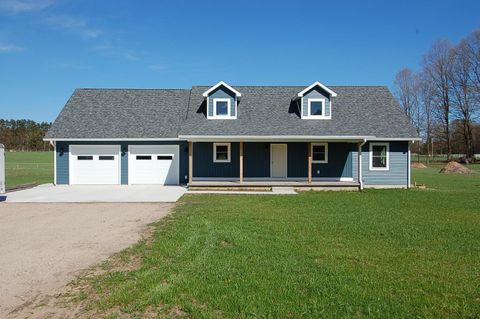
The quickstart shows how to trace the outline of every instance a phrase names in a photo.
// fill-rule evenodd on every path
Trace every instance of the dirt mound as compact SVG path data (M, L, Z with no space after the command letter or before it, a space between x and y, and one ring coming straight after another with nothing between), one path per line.
M448 163L438 172L443 173L450 173L463 174L467 174L472 173L472 170L471 170L460 164L456 162L452 161Z
M412 165L411 166L412 168L421 169L427 168L427 166L422 163L414 162L410 164Z

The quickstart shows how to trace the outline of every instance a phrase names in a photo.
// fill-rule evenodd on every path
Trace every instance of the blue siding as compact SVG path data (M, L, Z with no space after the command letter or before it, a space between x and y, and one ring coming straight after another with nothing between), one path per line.
M128 145L179 145L180 159L180 173L179 180L181 184L186 184L188 180L188 147L187 142L167 141L159 141L157 142L153 141L131 142L114 142L110 141L94 142L79 141L77 142L57 142L57 184L69 184L69 145L121 145L121 184L128 184ZM64 151L60 156L62 147Z
M297 177L306 178L308 175L308 143L303 143L299 142L297 143L291 142L293 143L287 143L287 177Z
M197 142L193 144L193 177L239 177L239 143L231 143L231 159L230 163L213 163L213 143L208 142Z
M230 100L230 111L232 116L236 116L235 111L235 94L229 90L223 87L219 87L208 96L207 103L207 115L210 116L214 116L214 112L213 107L214 107L213 100L215 98L229 98Z
M356 146L356 144L350 143L328 143L328 163L312 163L312 177L326 177L330 178L345 177L353 177L352 173L353 173L352 169L353 159L352 153Z
M403 141L399 142L389 142L390 146L389 163L389 171L380 171L370 170L370 150L369 143L366 143L362 148L362 177L365 185L398 185L407 186L408 182L408 142ZM357 154L357 150L356 148L352 155L356 166ZM355 167L355 180L357 176L357 170Z
M330 116L331 112L330 105L330 97L328 93L318 87L315 87L310 91L305 94L304 95L303 100L302 115L304 116L308 116L308 99L311 98L324 98L325 100L325 116Z
M69 184L69 144L65 142L56 142L56 184Z
M194 143L193 163L194 169L194 177L208 177L206 178L219 177L238 178L239 174L239 143L232 143L231 163L213 163L213 143L203 142ZM329 143L329 162L324 164L313 164L313 177L352 177L352 152L357 145L353 143ZM246 142L244 145L244 177L249 178L259 177L260 178L270 177L270 143L252 143ZM304 142L291 142L287 143L287 176L291 178L307 178L308 174L308 143Z
M328 163L312 163L312 178L323 178L352 177L352 152L355 146L353 143L328 143ZM308 143L288 143L288 177L299 177L306 178L308 175Z
M270 143L244 143L244 177L270 177Z

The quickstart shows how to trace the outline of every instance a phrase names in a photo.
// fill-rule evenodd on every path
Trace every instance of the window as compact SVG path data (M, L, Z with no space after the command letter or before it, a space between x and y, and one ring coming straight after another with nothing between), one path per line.
M227 98L221 99L217 98L219 99L213 99L214 112L214 116L217 117L230 117L230 107L231 99Z
M314 99L310 98L312 99L308 99L308 117L316 118L317 117L325 117L325 99Z
M326 143L317 143L311 145L312 149L311 151L312 153L312 162L315 163L328 163L328 144Z
M230 143L214 143L214 148L213 161L219 163L230 163L231 147Z
M93 156L79 156L78 155L77 160L93 160Z
M158 157L157 155L157 160L172 160L173 158L173 156L171 155L159 155Z
M114 156L99 156L99 160L114 160Z
M136 158L136 160L151 160L152 158L152 156L141 155L137 155Z
M370 143L370 170L388 170L389 168L389 144L387 143Z

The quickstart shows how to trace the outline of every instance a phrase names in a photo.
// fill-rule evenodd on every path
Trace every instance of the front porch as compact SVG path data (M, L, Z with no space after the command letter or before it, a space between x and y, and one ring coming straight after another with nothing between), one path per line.
M360 145L359 141L350 141L310 142L244 142L240 141L218 142L188 141L188 188L193 189L240 189L265 190L274 187L286 187L302 189L314 188L331 189L362 189L358 172L361 171L359 158L357 151Z
M348 189L359 189L360 183L353 181L314 181L308 182L308 180L273 180L275 179L261 180L249 179L242 182L239 180L195 180L188 183L188 187L193 190L198 189L257 189L262 190L269 189L273 187L289 187L303 189L337 189L341 190Z

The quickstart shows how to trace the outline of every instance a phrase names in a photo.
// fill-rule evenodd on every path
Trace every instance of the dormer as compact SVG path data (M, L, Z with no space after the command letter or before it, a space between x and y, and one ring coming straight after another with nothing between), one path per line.
M221 80L220 82L213 86L202 94L206 101L207 119L237 119L237 110L238 102L241 97L241 93L236 90Z
M296 98L300 100L300 113L302 119L331 119L332 107L332 98L337 96L337 94L321 83L317 81L311 85L300 92Z

